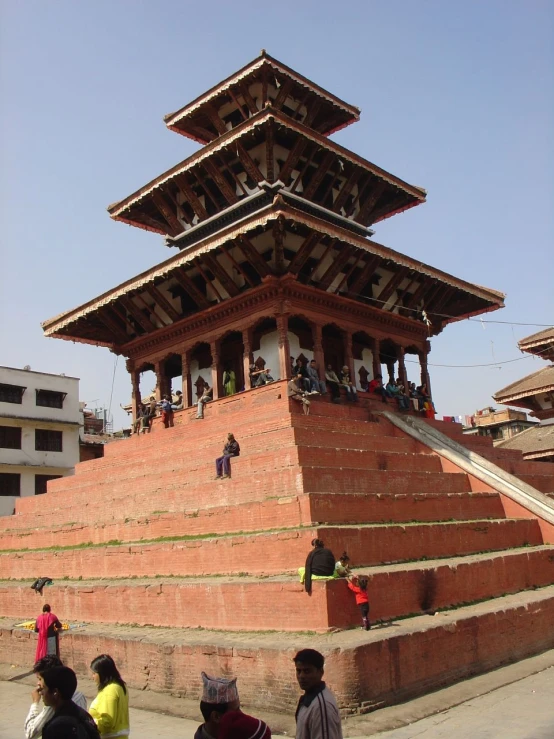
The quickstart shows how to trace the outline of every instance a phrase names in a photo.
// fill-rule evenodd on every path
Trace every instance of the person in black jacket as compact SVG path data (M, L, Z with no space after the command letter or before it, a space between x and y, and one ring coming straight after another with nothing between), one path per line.
M216 479L223 479L231 477L231 469L230 458L236 456L240 456L240 447L233 434L229 433L227 437L227 442L223 449L223 455L216 459Z
M54 708L54 716L42 727L42 739L100 739L100 735L95 723L89 713L75 704L72 699L77 687L77 679L75 673L70 668L63 666L49 669L39 674L39 685L44 705Z
M305 587L305 591L310 595L312 587L312 579L329 579L337 577L335 566L335 558L331 550L325 547L323 541L318 539L313 539L311 543L313 548L307 557L305 567L300 569L301 581L303 573L303 580ZM304 573L301 572L304 568Z

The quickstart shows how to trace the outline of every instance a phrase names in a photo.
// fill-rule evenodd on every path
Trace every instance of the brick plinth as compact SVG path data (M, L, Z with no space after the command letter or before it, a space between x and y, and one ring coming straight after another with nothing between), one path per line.
M326 679L344 711L356 711L363 703L375 707L396 703L553 647L554 593L552 587L541 591L520 594L468 607L461 613L442 614L435 618L419 617L367 633L359 630L320 637L301 635L238 635L194 631L142 629L98 626L66 634L61 639L61 657L80 674L88 674L90 662L95 654L106 652L113 656L129 684L140 689L166 690L198 701L200 694L199 672L239 676L240 697L247 706L271 708L276 711L293 712L299 696L291 661L296 651L308 645L326 654ZM10 629L5 623L0 625L0 660L21 666L33 664L36 635Z

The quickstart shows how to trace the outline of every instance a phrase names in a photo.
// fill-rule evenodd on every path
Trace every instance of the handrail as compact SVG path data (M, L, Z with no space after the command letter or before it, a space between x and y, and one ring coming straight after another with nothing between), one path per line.
M520 505L549 523L554 525L554 501L540 491L499 467L489 460L470 450L444 434L421 419L409 416L400 416L389 411L383 411L379 414L388 419L395 426L476 478L510 498Z

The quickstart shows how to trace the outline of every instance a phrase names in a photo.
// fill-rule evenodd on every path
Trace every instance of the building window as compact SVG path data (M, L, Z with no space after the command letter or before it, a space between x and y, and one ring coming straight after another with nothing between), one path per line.
M22 430L20 427L0 426L0 448L11 449L21 449Z
M0 473L0 496L20 496L20 474L10 473Z
M24 392L26 388L24 387L13 385L0 383L0 402L4 402L18 404L22 404L22 397Z
M39 406L63 409L63 404L66 394L61 392L37 389L36 392L36 405Z
M62 431L37 429L35 431L35 450L39 451L54 452L62 452Z
M49 480L59 479L62 475L47 475L35 474L35 495L45 494L47 491L47 484Z

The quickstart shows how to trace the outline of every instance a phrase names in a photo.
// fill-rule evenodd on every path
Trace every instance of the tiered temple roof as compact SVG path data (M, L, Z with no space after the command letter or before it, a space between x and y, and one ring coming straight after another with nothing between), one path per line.
M204 148L108 209L112 218L165 235L167 245L180 250L172 257L85 304L43 323L45 335L108 346L121 354L147 337L163 337L176 324L185 327L225 311L245 310L245 300L255 299L257 293L274 289L300 292L306 300L321 301L338 311L354 311L361 322L384 321L409 333L435 335L449 322L502 307L504 294L463 281L372 241L369 226L426 200L426 190L409 184L326 138L330 133L359 119L359 111L263 52L260 57L188 105L165 117L167 127L204 143Z

